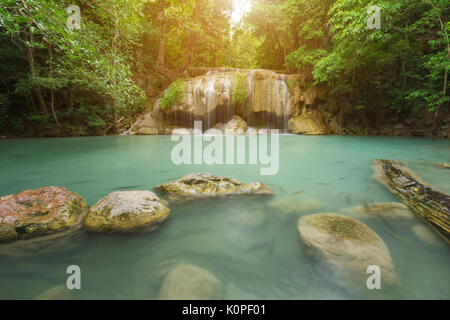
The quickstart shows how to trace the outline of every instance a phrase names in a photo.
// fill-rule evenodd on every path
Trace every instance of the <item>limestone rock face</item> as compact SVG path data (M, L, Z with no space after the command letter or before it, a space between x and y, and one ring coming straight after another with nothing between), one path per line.
M308 215L301 218L298 223L298 228L302 241L315 252L318 256L326 261L330 268L341 276L350 283L353 283L360 287L365 287L368 276L366 272L368 267L374 265L380 267L383 284L391 285L397 283L397 278L391 256L389 250L383 240L373 231L364 224L351 218L335 214L317 214L315 215Z
M61 187L45 187L40 189L24 191L18 194L6 196L0 198L0 241L11 241L23 239L27 239L61 232L70 229L75 229L80 225L86 214L88 209L87 203L81 196Z
M321 135L328 134L329 131L324 122L322 117L319 114L319 112L308 112L310 113L305 113L300 116L290 119L288 123L288 128L291 132L295 134L314 135Z
M415 219L414 212L410 211L408 207L401 203L394 202L390 203L375 203L370 205L364 206L358 206L350 208L345 209L341 211L342 213L357 217L365 218L376 217L380 215L384 217L396 219Z
M135 133L139 135L151 135L158 134L159 130L158 129L158 124L156 119L152 117L152 113L145 115L142 120L138 122L134 129Z
M232 127L229 134L240 134L245 133L243 121L247 121L248 125L260 128L273 128L287 130L288 124L287 120L298 115L301 109L315 104L321 92L313 84L312 79L306 79L305 75L293 74L285 74L270 70L257 70L222 68L196 68L186 72L184 82L184 95L182 100L164 110L160 110L157 102L149 113L129 130L130 134L165 134L167 128L194 128L194 121L202 121L204 131L213 128L225 131L224 124L234 120L236 115L242 118L237 122L237 128ZM245 103L238 104L233 101L233 94L237 86L238 74L243 78L247 97ZM316 132L317 130L307 127L306 132ZM310 116L312 122L317 123L317 117ZM322 131L311 134L323 134Z
M235 179L231 178L221 177L206 173L201 173L199 174L190 174L178 180L161 185L159 188L168 195L173 197L188 198L199 198L225 196L236 195L272 195L272 191L260 182L254 182L249 184L245 184Z
M128 191L124 192L114 192L99 201L91 208L84 224L90 229L97 231L133 231L159 224L168 218L170 212L166 205L152 192L148 191Z
M168 275L165 278L161 287L159 297L160 300L218 300L223 298L223 292L222 283L212 274L206 270L193 265L179 265L170 271Z

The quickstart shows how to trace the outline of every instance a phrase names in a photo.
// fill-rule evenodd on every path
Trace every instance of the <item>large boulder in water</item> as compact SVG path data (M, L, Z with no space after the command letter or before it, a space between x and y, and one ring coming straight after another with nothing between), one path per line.
M352 283L359 287L366 287L366 281L369 276L367 273L367 268L372 265L380 267L381 273L382 284L392 285L397 282L394 265L389 250L384 242L377 234L364 224L354 219L335 214L316 214L302 217L298 223L298 228L302 241L316 253L320 257L324 259L331 268L347 282Z
M152 192L148 191L127 191L125 192L114 192L99 201L91 208L87 217L86 216L85 224L89 229L97 231L132 231L156 225L162 222L168 218L170 211L166 205Z
M222 283L212 274L206 270L193 265L179 265L170 271L164 280L160 290L159 299L162 300L218 300L223 298L223 292Z
M81 196L70 191L64 188L51 186L33 190L24 191L18 194L5 196L0 198L0 241L11 241L31 238L58 233L79 227L88 210L88 206L85 200Z
M158 187L170 197L181 198L201 198L236 195L273 195L272 191L260 182L254 182L249 184L245 184L235 179L231 178L221 177L206 173L201 173L199 174L190 174L172 182L166 183Z
M229 121L224 127L224 133L228 135L242 135L246 134L248 127L247 123L239 116L235 115L232 120Z
M389 202L387 203L376 203L369 205L365 204L364 206L357 206L350 208L345 209L341 211L344 214L357 217L364 218L383 217L395 219L405 219L407 220L416 219L414 213L405 205L401 203L395 202Z
M287 194L278 196L271 200L268 205L272 208L279 212L286 213L313 213L323 209L324 205L320 201L316 199L306 195L296 194Z
M66 285L58 285L60 286L53 287L42 293L38 296L33 299L35 300L74 300L76 296L75 296L78 290L69 290Z
M288 128L291 132L295 134L312 135L325 135L331 133L325 124L325 123L320 111L315 110L308 112L304 113L301 115L290 119L288 123Z

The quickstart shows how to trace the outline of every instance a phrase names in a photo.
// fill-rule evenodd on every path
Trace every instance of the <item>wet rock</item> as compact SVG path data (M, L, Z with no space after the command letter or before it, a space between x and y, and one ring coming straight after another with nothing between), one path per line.
M230 135L243 135L247 132L248 126L246 122L240 117L238 116L234 116L232 120L231 120L225 125L224 130L225 134Z
M252 211L237 212L233 212L230 214L230 218L231 222L237 225L247 227L258 227L264 224L266 220L266 216L264 212L261 210L257 209Z
M52 288L44 292L38 296L33 299L35 300L73 300L74 298L74 291L70 290L64 285L60 285Z
M85 220L85 224L89 229L97 231L133 231L144 228L157 225L168 218L170 211L167 207L153 192L147 191L129 191L125 192L113 192L95 204L90 210Z
M171 134L174 135L184 136L185 135L193 135L194 133L192 129L182 128L176 128L178 129L173 129Z
M442 242L439 237L439 236L435 234L431 229L426 226L422 224L416 224L416 225L412 227L412 230L415 235L420 239L426 243L433 246L440 245Z
M366 272L368 267L373 265L381 267L382 285L391 285L397 283L397 278L391 256L389 250L383 240L373 231L364 224L351 218L335 214L317 214L315 215L308 215L301 218L298 223L298 229L303 243L312 249L317 256L325 260L329 267L338 274L347 282L361 288L365 288L368 276Z
M443 164L436 164L436 166L443 168L450 169L450 164L446 163L441 163Z
M324 207L322 203L316 199L303 195L297 195L293 194L293 195L278 196L269 202L269 206L275 209L284 213L310 213L315 211L320 210Z
M39 189L24 191L18 194L6 196L0 198L0 241L11 241L51 235L52 234L61 233L65 231L77 229L81 224L88 210L88 206L85 200L81 196L61 187L47 187Z
M323 119L319 112L312 112L308 113L305 113L299 116L293 118L289 120L288 124L288 128L291 132L295 134L314 135L322 135L329 134L329 130L325 124Z
M407 219L411 220L416 218L413 212L409 210L407 206L401 203L393 202L387 203L375 203L370 205L362 206L357 206L350 208L345 209L341 211L341 213L352 216L363 218L377 217L380 215L384 217L396 219Z
M134 132L139 135L155 135L159 133L158 125L158 121L153 117L152 118L152 114L148 114L143 117L143 118L133 129Z
M190 174L178 180L164 184L158 187L160 189L170 197L189 198L201 198L236 195L272 195L272 191L260 182L256 182L245 184L235 179L231 178L221 177L206 173L201 173L199 174Z
M141 135L156 135L158 134L158 130L154 128L152 128L144 127L140 129L134 134Z
M218 300L223 298L223 292L222 283L212 274L206 270L193 265L179 265L170 271L168 275L165 278L161 287L159 297L160 300Z

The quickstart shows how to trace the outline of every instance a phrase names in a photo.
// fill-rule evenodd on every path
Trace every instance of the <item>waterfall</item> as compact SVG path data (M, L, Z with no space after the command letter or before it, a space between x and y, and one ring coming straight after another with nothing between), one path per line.
M224 89L223 94L227 96L226 115L226 121L227 121L233 117L234 109L232 113L231 107L232 109L231 101L232 103L232 83L231 78L227 76L224 81Z
M240 116L251 126L259 128L276 128L282 130L287 130L292 101L287 84L287 76L268 70L251 70L216 68L205 70L205 74L194 78L186 79L186 93L183 101L165 112L170 124L175 127L193 127L194 120L203 120L204 131L212 128L219 123L225 124L236 115ZM247 89L248 98L244 110L235 110L232 100L234 85L234 80L238 71L246 78L244 84Z
M282 129L287 131L288 127L289 115L289 109L288 111L289 105L289 101L290 97L288 88L286 82L286 75L281 75L282 81L281 79L282 96L282 100L283 120L283 124Z
M215 85L216 80L216 76L212 76L208 76L207 84L205 90L205 103L204 107L205 112L204 114L206 117L206 129L208 129L212 127L211 115L213 107L215 107L216 98Z
M248 76L247 81L247 86L248 102L250 109L253 105L253 101L254 83L254 78L255 72L258 70L251 70ZM252 112L250 112L247 117L247 122L249 122L253 121Z

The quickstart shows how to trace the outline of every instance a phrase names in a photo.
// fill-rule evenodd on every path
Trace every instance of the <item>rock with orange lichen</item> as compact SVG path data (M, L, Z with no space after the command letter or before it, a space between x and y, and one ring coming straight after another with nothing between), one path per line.
M32 238L47 235L55 234L79 226L83 220L88 210L88 206L85 200L81 196L61 187L45 187L40 189L24 191L18 194L5 196L0 198L0 241L12 241Z

